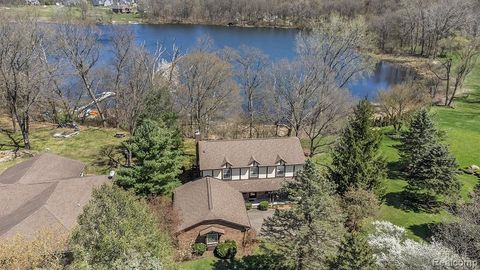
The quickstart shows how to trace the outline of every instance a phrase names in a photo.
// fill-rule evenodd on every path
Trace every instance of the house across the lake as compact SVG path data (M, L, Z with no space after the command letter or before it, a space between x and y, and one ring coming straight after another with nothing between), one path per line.
M219 242L228 239L235 240L238 246L244 246L250 239L254 238L256 233L252 228L246 209L245 202L257 203L263 199L273 203L280 199L278 192L286 182L293 178L303 168L305 161L305 156L299 139L295 137L260 139L202 141L197 133L196 140L197 164L198 172L201 178L188 183L176 189L173 196L174 206L179 212L181 223L177 231L177 239L181 246L189 246L196 242L204 242L212 250Z
M84 176L85 163L48 153L38 155L5 170L0 176L0 196L1 200L0 215L0 238L8 238L19 234L28 238L33 236L38 232L46 229L56 233L68 232L76 224L78 215L82 212L83 207L90 200L93 189L109 181L107 176Z

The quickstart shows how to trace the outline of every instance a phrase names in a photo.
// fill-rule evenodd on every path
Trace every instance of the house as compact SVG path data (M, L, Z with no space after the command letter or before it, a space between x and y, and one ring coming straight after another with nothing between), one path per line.
M113 3L112 0L92 0L92 5L95 6L103 6L107 7L112 6Z
M0 196L2 207L0 207L0 239L20 234L26 237L33 237L39 230L48 229L60 233L70 231L76 223L77 218L82 211L83 207L90 200L93 189L109 181L107 176L83 176L85 165L81 162L45 152L7 169L0 176Z
M203 178L187 183L176 189L173 195L173 199L174 207L178 210L181 222L176 231L177 239L181 247L189 248L194 242L207 244L208 249L211 250L221 241L225 239L235 240L238 246L243 246L251 236L250 223L246 210L244 201L240 192L230 186L227 182L210 177Z
M279 196L276 192L282 187L284 183L293 177L303 168L305 161L305 156L299 138L295 137L289 137L258 139L224 140L206 141L200 139L200 134L196 134L197 156L197 167L201 177L212 177L224 181L234 188L242 193L245 200L256 202L263 200L268 200L273 201Z

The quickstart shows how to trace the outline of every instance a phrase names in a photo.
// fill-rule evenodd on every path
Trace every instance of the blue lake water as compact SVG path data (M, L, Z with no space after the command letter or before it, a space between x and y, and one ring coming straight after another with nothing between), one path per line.
M221 49L225 47L239 48L241 45L245 45L258 48L264 52L273 61L277 61L284 58L293 59L296 54L295 46L298 30L294 29L264 28L253 28L218 26L195 25L165 24L161 25L137 24L133 25L100 26L106 35L104 42L108 43L108 35L110 27L126 27L132 31L135 35L137 42L144 43L147 48L154 51L160 43L168 50L175 44L180 50L183 53L196 46L199 39L203 39L208 36L213 42L213 49ZM377 63L372 73L366 75L361 79L357 81L349 83L347 86L355 97L366 97L370 99L374 98L379 90L387 89L392 85L402 82L413 77L415 73L410 70L387 62Z

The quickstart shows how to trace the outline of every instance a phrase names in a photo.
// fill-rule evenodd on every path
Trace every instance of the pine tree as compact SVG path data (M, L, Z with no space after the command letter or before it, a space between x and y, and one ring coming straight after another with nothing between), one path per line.
M182 162L184 157L181 148L181 138L176 130L166 127L161 123L150 120L144 120L142 124L137 129L132 138L127 141L124 145L131 153L133 160L133 164L119 170L116 180L117 184L127 189L133 189L136 193L141 195L158 194L168 194L175 188L180 185L178 176L181 172Z
M378 269L373 255L373 251L367 242L366 238L357 233L351 233L346 236L341 245L337 256L332 264L331 269L342 270L374 270Z
M292 202L292 208L285 210L277 210L272 217L266 220L262 229L262 234L266 243L263 247L267 253L280 258L278 261L279 265L273 268L278 269L292 268L297 270L310 269L325 269L328 265L328 259L335 255L337 249L338 241L343 235L345 231L343 226L344 217L335 197L333 184L318 171L312 161L308 160L303 171L294 179L286 184L282 191L286 193Z
M452 195L458 193L460 185L455 176L457 165L455 158L451 156L446 146L441 144L439 134L426 110L421 110L413 118L408 131L404 134L400 148L402 160L408 184L407 189L418 194L423 193L430 196L443 195Z
M415 169L415 165L419 164L420 160L433 145L437 144L439 139L438 132L436 129L432 120L428 114L427 110L422 109L414 115L411 122L408 130L402 135L402 143L400 146L400 154L402 163L407 174Z
M373 129L373 110L371 104L366 100L362 100L355 109L353 117L349 119L348 123L335 147L332 155L333 159L332 165L329 170L330 178L337 186L337 192L342 195L350 189L356 189L360 188L374 192L379 196L383 196L383 181L386 176L386 163L379 151L381 139L381 134Z

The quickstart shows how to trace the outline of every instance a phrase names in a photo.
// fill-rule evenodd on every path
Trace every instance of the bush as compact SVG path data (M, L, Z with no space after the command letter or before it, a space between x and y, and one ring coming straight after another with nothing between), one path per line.
M252 203L251 202L247 202L246 204L245 202L246 209L249 210L252 208Z
M214 255L221 259L233 259L235 256L237 252L237 248L236 243L234 240L227 240L224 242L219 244L216 248L214 253L216 254Z
M194 243L192 246L192 253L197 256L202 256L207 249L207 245L204 243Z
M264 211L268 210L269 206L269 202L267 201L261 201L258 206L258 209L262 211Z

